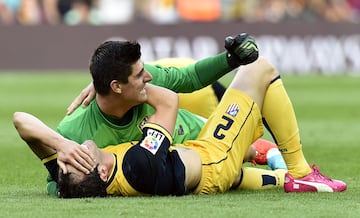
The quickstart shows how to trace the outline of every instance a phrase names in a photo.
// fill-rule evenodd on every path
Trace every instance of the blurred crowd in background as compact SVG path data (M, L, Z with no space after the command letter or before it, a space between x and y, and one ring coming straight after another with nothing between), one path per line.
M127 24L136 21L149 22L157 24L174 24L184 22L223 22L232 21L255 22L270 22L275 23L296 20L308 22L318 21L360 23L360 0L0 0L0 25L56 25L60 24L73 25L108 25Z

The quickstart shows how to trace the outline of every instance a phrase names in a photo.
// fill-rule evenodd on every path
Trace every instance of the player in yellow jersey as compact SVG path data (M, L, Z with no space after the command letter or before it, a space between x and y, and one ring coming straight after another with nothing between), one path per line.
M134 146L130 143L117 146L108 146L102 150L98 149L94 143L88 142L84 143L93 154L98 164L94 172L89 175L99 182L103 179L108 182L88 186L77 183L82 176L75 168L68 164L64 169L68 176L60 177L60 184L76 184L66 191L59 184L59 190L62 197L79 197L113 195L141 195L145 194L164 195L182 195L192 192L198 185L201 178L208 178L208 175L202 176L201 161L205 162L213 158L216 159L228 152L204 147L198 151L192 142L182 145L176 145L170 148L175 123L177 104L177 95L169 90L147 84L146 89L148 97L147 103L155 107L156 112L149 118L148 123L144 125L142 142ZM15 124L22 138L29 142L35 140L54 149L59 151L59 160L66 146L60 141L67 140L56 133L26 114L18 113L14 117ZM220 162L211 167L217 167L226 166L218 172L225 173L227 168L237 168L236 177L228 177L231 186L225 185L220 192L225 191L231 188L242 188L254 187L254 178L246 178L249 174L255 176L246 170L241 174L244 179L240 179L241 165L248 146L242 154L237 157L229 158L228 161ZM283 186L284 171L270 171L259 169L253 169L257 172L256 179L258 189ZM239 148L240 144L236 142L235 151ZM244 137L248 141L252 141L251 137ZM225 144L231 145L226 137ZM211 193L218 193L212 189ZM79 195L73 194L80 191ZM66 194L70 189L70 195ZM101 178L95 175L102 175ZM263 175L267 175L264 180ZM209 144L210 147L215 144ZM106 192L103 191L106 186Z

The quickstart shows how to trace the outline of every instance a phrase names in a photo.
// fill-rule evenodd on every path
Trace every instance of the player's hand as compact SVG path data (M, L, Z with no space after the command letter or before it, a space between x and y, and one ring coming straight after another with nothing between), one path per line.
M83 89L80 93L74 100L67 109L67 113L65 114L70 115L81 103L82 107L87 107L91 101L95 98L96 92L94 87L92 83L91 82L88 86Z
M229 36L225 38L225 47L228 52L228 56L227 58L228 62L231 67L235 68L241 65L245 65L253 62L257 59L259 55L259 51L256 43L253 37L246 33L242 33L242 34L235 36L236 37Z
M86 174L89 174L94 168L96 164L96 161L94 156L91 152L87 147L86 145L80 145L75 142L68 140L66 144L66 145L61 146L62 149L58 151L58 155L57 162L59 166L63 171L64 174L67 174L68 172L66 165L69 164L71 165L78 170Z

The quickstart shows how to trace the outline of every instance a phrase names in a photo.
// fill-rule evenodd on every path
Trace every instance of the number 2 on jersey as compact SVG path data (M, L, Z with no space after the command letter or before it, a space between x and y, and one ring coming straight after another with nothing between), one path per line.
M217 125L217 126L214 132L213 136L218 139L222 140L225 136L224 134L220 133L221 130L225 130L225 131L229 130L232 125L234 121L230 118L223 115L222 118L223 119L228 122L225 124L227 125L221 124Z

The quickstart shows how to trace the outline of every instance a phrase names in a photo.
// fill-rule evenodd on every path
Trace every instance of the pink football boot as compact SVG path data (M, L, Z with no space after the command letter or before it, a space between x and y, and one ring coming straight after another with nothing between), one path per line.
M293 178L289 173L286 173L285 176L284 188L285 192L341 192L346 190L347 189L347 185L343 181L331 179L321 174L319 168L312 164L311 169L312 167L312 172L308 175L302 178L298 179Z

